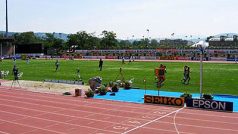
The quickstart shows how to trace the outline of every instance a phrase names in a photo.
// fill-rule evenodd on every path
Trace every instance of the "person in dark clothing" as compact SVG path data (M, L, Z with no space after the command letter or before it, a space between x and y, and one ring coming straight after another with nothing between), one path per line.
M99 62L99 68L101 72L102 70L103 64L103 60L101 58Z
M78 67L76 70L77 75L80 75L80 69Z
M183 82L183 84L189 84L190 78L190 67L186 66L184 66L184 73L183 74L184 76L182 80Z
M185 84L187 84L188 86L190 79L190 67L186 67L188 68L185 70Z
M59 67L59 65L60 65L58 60L56 60L55 64L56 70L54 71L58 71Z
M14 76L14 80L18 80L18 67L17 69L16 65L14 65L12 72Z
M185 83L186 75L185 74L187 67L187 65L185 65L183 71L183 79L181 80L184 85Z

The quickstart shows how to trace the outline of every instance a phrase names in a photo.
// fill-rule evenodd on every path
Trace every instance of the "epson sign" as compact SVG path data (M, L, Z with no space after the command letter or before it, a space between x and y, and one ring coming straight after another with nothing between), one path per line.
M233 104L232 102L228 102L218 101L212 100L196 99L189 99L187 100L186 101L186 106L189 107L197 108L208 109L212 110L225 111L233 111Z

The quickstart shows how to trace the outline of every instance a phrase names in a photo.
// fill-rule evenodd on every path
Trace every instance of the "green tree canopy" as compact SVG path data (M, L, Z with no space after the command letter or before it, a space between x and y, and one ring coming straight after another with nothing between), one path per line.
M17 44L25 44L40 43L41 41L41 39L35 36L34 32L24 32L22 33L18 33L14 34L15 42Z
M112 32L114 31L109 31L103 30L105 31L102 31L103 38L101 39L100 46L101 49L116 49L118 41L117 41L116 37L116 33Z

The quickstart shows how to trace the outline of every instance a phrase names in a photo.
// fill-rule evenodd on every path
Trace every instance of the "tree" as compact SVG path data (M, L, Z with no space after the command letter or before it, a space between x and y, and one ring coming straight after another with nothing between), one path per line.
M4 34L2 33L0 33L0 38L4 37Z
M151 48L156 49L159 45L158 41L156 39L152 39L151 42Z
M86 44L87 49L92 49L90 50L94 49L99 48L100 44L100 39L94 36L94 34L90 34L90 35L87 41L87 46Z
M76 46L78 44L77 35L75 34L70 34L69 36L68 34L68 39L66 43L68 50L74 52L75 50L74 49L76 48L71 46Z
M15 44L29 44L42 42L41 39L35 36L34 32L25 32L21 33L18 33L14 34L15 42Z
M73 47L71 46L76 46L76 49L94 49L98 47L100 42L100 38L99 40L93 33L87 33L84 31L80 31L82 32L77 32L76 34L72 34L68 36L68 38L67 45L69 49Z
M56 54L58 54L56 55L60 54L60 51L64 50L65 46L64 48L64 41L61 39L55 37L54 34L48 33L46 33L46 37L42 40L44 40L44 48L47 53L48 53L48 50L50 50Z
M101 39L100 46L101 49L115 49L116 47L118 42L116 38L116 33L115 33L111 31L109 32L105 30L103 31L102 32L103 38Z
M118 44L117 48L120 49L131 49L132 47L132 43L128 40L122 40L118 42Z

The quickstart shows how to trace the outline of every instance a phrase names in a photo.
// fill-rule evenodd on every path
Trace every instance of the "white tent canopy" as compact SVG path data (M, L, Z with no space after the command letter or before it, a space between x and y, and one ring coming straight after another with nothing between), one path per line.
M208 43L204 41L199 41L199 42L192 45L192 47L200 47L205 48L209 46L209 43Z

